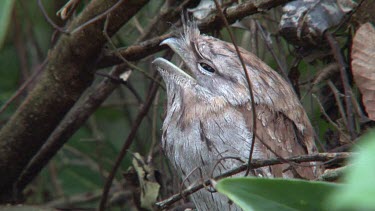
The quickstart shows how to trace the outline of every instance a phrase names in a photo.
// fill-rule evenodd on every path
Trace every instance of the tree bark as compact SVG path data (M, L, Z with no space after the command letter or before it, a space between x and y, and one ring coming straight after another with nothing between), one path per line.
M106 16L103 17L91 23L74 33L69 35L62 35L56 45L49 53L48 63L40 80L36 86L8 122L0 131L0 202L5 202L10 200L12 187L22 170L33 156L37 153L48 137L86 89L93 82L95 67L107 38L102 33ZM107 33L111 36L143 7L149 0L119 0L122 2L116 6L109 15ZM76 19L74 19L68 28L69 32L106 11L120 1L118 0L92 0Z

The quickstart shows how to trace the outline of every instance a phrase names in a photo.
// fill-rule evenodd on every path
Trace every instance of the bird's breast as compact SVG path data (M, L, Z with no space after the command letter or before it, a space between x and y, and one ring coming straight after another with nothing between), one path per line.
M198 111L193 115L187 113L201 109L200 105L183 110L173 109L168 110L166 118L163 127L163 133L162 144L166 154L176 169L180 171L181 175L185 175L197 167L202 169L208 174L216 164L220 160L226 157L237 157L246 162L251 144L252 134L246 123L242 113L235 109L229 106L221 109L217 112L210 111L206 113ZM220 171L228 170L241 163L237 160L228 159L221 162L224 164L219 166ZM257 150L253 158L261 157Z
M198 115L194 118L182 113L187 111L169 110L164 124L162 141L164 150L171 163L177 171L181 178L186 181L185 184L188 185L216 176L236 167L243 164L240 160L246 163L251 143L252 133L246 125L245 120L241 113L230 107L226 107L217 112L203 113L197 112ZM229 206L231 210L240 210L236 205L227 205L228 200L224 196L217 193L213 194L203 189L192 195L192 198L199 210L227 210ZM260 158L262 155L255 148L254 158ZM200 107L189 107L193 110L201 108ZM180 125L185 121L189 121L184 126ZM189 118L188 120L183 118Z

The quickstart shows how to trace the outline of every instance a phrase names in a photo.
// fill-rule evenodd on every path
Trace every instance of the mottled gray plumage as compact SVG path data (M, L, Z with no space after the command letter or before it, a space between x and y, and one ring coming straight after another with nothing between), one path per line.
M187 177L187 183L191 184L203 180L198 170L191 174L198 166L201 170L204 179L208 179L214 166L220 158L229 156L238 157L246 162L252 140L252 114L248 87L243 70L233 45L209 36L201 35L194 23L185 24L181 37L167 39L162 43L167 45L182 58L188 70L192 73L193 78L165 59L159 58L152 63L162 76L166 84L168 100L167 115L164 121L163 128L162 145L167 156L181 178ZM257 115L257 139L260 139L281 156L286 157L311 153L315 153L316 149L313 139L312 128L305 112L294 92L288 83L279 75L254 55L241 48L241 54L249 70L252 83ZM289 163L275 166L259 168L252 172L254 176L291 178L298 176L308 179L312 179L316 177L319 171L319 167L298 167L283 171L288 168ZM217 193L211 193L204 189L192 194L192 199L198 210L240 210L236 205L229 203L227 198ZM253 158L264 159L277 157L256 139ZM215 168L214 177L243 163L233 159L225 159Z

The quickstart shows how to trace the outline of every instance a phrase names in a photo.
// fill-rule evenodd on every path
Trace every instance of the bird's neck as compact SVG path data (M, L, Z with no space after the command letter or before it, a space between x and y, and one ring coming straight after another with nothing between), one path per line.
M180 86L176 86L171 89L167 89L168 98L167 115L165 121L168 125L170 123L185 126L183 125L188 125L195 121L207 118L207 116L212 114L216 115L223 111L225 107L229 106L229 104L223 97L217 96L213 96L208 92L205 91L196 86L189 89L183 89L185 88Z

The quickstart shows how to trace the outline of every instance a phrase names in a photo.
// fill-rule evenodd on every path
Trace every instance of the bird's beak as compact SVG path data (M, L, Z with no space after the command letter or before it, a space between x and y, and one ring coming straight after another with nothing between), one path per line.
M194 81L196 80L184 71L169 61L162 58L158 58L153 61L153 65L158 69L159 68L172 74L177 74L182 76L183 77L188 79L189 80ZM177 54L184 60L183 51L180 44L180 40L177 38L168 38L166 39L159 44L162 45L167 45Z
M195 81L195 79L178 67L169 61L163 58L156 58L152 63L160 73L160 71L165 71L170 73L172 74L176 74L188 79L188 80Z
M183 61L188 67L190 62L191 64L192 62L193 61L189 61L189 55L192 53L188 51L183 47L185 45L181 42L186 42L183 40L178 38L170 37L172 38L168 38L161 42L160 45L168 45Z
M183 49L182 51L181 46L179 42L179 39L173 37L169 37L171 38L168 38L164 40L159 44L162 45L167 45L176 53L177 53L180 57L183 52Z

